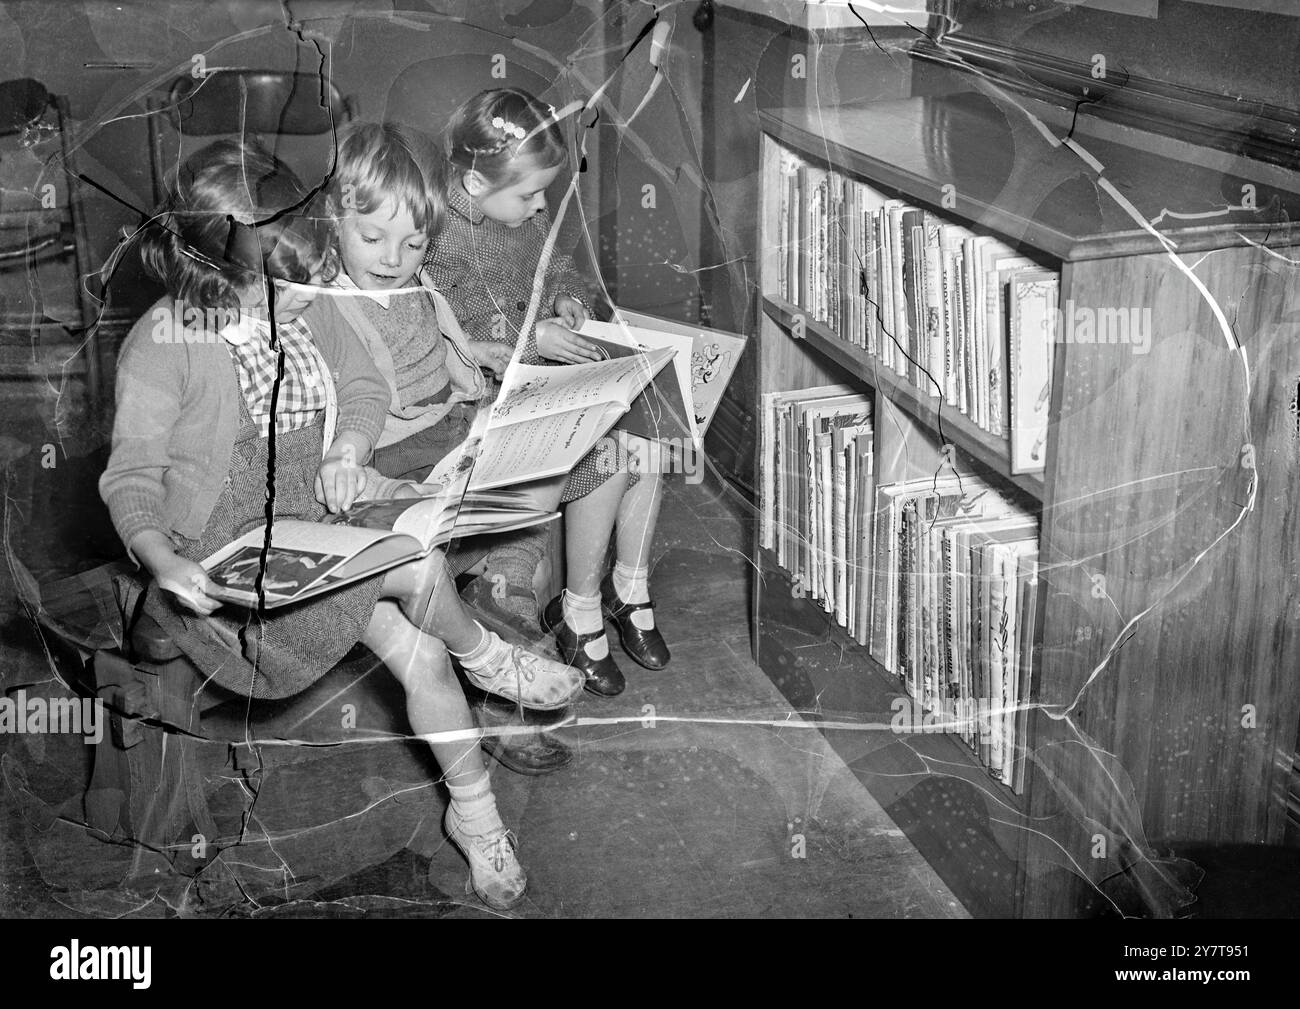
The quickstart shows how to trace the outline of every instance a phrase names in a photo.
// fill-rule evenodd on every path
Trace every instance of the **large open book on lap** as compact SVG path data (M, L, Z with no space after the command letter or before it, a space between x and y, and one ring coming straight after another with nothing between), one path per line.
M422 497L357 502L346 512L328 515L323 521L278 520L273 523L270 548L265 547L266 526L259 526L201 562L213 587L211 596L251 608L258 605L259 571L265 609L295 603L420 558L453 539L523 528L554 519L559 512L540 510L526 494L510 490L465 494L463 480L457 489Z
M471 492L525 484L568 473L630 408L653 378L670 362L673 349L659 349L586 364L537 366L512 363L506 372L503 387L480 434L479 426L461 451L454 451L430 473L429 482L443 482L456 477L456 471L469 466L468 487Z

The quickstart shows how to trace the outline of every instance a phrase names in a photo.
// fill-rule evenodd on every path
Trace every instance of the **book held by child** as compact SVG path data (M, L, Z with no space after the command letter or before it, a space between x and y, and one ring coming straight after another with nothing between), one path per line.
M361 501L321 522L279 520L274 523L268 548L264 524L244 535L201 562L214 589L209 594L224 601L251 607L258 605L258 573L263 571L260 587L266 609L294 603L368 577L421 557L452 539L513 530L539 524L558 517L558 512L536 509L525 492L507 491L458 493L446 491L418 497Z

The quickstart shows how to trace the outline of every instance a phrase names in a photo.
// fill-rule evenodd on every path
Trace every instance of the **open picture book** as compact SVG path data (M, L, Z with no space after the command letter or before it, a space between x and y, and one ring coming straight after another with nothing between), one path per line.
M578 365L525 365L514 361L507 369L500 394L490 411L481 411L487 424L476 424L469 440L435 467L428 480L445 484L466 475L461 472L468 465L468 490L472 492L525 484L568 473L629 410L642 392L675 355L671 347L640 352L632 349L627 355Z
M212 585L211 596L249 608L258 606L259 571L265 609L301 601L422 557L450 540L488 533L503 532L543 523L558 516L558 512L540 510L525 491L465 492L463 482L430 496L359 501L346 511L326 516L322 521L278 520L273 523L270 547L265 546L266 527L262 525L239 538L201 562Z
M689 439L698 451L746 344L744 336L705 327L672 321L618 307L609 323L588 321L577 333L600 347L610 357L667 348L674 351L672 375L659 374L618 425L625 430L651 439Z

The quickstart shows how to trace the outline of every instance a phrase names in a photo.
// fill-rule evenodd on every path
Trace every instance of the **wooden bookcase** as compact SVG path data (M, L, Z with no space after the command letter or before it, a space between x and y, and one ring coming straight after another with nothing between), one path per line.
M1300 378L1299 253L1300 176L1274 166L1112 123L1070 133L1070 112L1030 98L995 100L975 90L850 106L760 112L758 394L844 381L876 394L877 485L934 472L942 438L956 446L959 471L974 473L1039 513L1042 580L1023 796L990 779L956 737L923 736L905 744L927 757L927 774L963 782L1012 868L994 887L978 878L989 866L964 860L938 802L904 827L958 895L978 906L983 892L1002 891L991 912L1037 917L1105 913L1176 913L1182 891L1155 854L1189 843L1285 843L1287 796L1300 723ZM1012 475L1007 444L812 320L794 336L796 306L779 297L778 146L982 234L995 235L1060 273L1060 303L1067 310L1151 309L1151 345L1056 343L1046 472ZM804 647L833 645L842 652L833 685L842 698L902 694L898 681L792 588L774 555L756 540L754 658L778 683L789 682ZM910 786L901 776L864 774L864 782L891 812ZM885 425L912 448L906 463L883 462L879 443Z

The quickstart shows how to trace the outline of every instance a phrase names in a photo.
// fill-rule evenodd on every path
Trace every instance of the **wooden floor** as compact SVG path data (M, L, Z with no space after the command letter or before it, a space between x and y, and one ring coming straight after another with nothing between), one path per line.
M653 674L622 658L630 688L613 701L587 698L573 711L578 723L560 731L578 753L574 766L544 778L524 778L494 766L493 781L503 815L521 839L521 858L530 871L529 899L514 913L528 917L665 916L963 917L966 911L816 730L793 714L789 702L749 660L747 523L736 501L713 483L687 485L681 475L670 477L651 576L658 616L675 656L669 669ZM250 785L225 766L223 747L205 746L204 769L219 827L229 839L244 829L244 842L207 855L197 878L131 879L131 846L96 842L79 823L88 751L77 736L0 736L4 788L0 788L0 914L22 916L126 915L275 916L476 916L490 913L464 894L467 866L439 829L445 798L424 745L408 740L399 691L383 670L341 669L313 687L315 704L296 704L294 716L258 723L289 740L344 741L333 747L264 747L265 771ZM5 690L61 692L29 633L4 636ZM356 731L341 730L340 713L348 703L356 708Z

